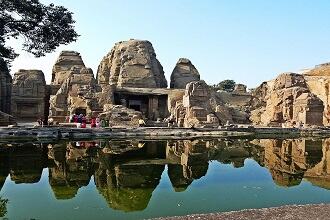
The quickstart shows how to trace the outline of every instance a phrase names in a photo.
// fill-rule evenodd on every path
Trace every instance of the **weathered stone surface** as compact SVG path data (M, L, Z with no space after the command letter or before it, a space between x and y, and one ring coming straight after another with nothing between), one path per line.
M9 114L11 111L11 90L12 78L7 67L7 65L5 61L0 57L0 111L4 112Z
M325 125L329 125L330 123L330 105L329 101L330 89L330 66L327 62L326 64L317 65L314 69L309 70L304 73L304 77L307 83L309 90L323 101L324 105L324 111L323 124Z
M66 116L73 114L78 114L82 113L88 116L93 116L102 111L103 106L99 104L99 100L101 89L98 85L91 69L85 67L79 53L71 51L63 51L55 64L53 69L58 70L55 75L55 79L52 83L56 84L61 83L61 85L56 94L50 97L50 101L49 116L56 120L56 121L63 122ZM101 98L102 102L106 102L107 101ZM108 99L112 99L110 95Z
M243 84L236 84L234 88L233 93L236 93L243 94L247 93L247 86Z
M172 88L185 89L187 84L194 81L198 81L200 80L200 76L198 71L189 59L185 58L180 58L177 63L172 73L171 77L170 88Z
M102 119L109 120L110 122L110 127L119 126L128 127L126 126L132 127L136 127L140 124L138 124L138 120L142 118L142 116L141 112L130 109L125 107L121 105L105 105L104 108L104 112L100 114L100 118Z
M16 121L14 117L13 116L6 113L0 111L0 126L4 126L17 124L16 123Z
M45 108L46 98L46 84L44 74L41 70L24 70L20 69L14 76L12 88L12 101L11 105L12 115L18 118L29 118L33 119L40 118L44 118L47 112Z
M53 67L51 84L54 85L61 85L67 79L68 79L71 73L74 72L79 73L80 69L85 67L85 66L81 57L79 53L74 51L62 51L60 54Z
M257 107L252 113L251 119L257 124L271 125L280 126L284 124L294 125L294 124L317 125L322 125L323 105L322 101L310 92L303 75L292 73L283 73L277 77L274 81L268 84L267 86L263 84L258 90L259 90L260 95L256 97L252 104ZM260 115L260 122L257 121ZM259 111L264 109L264 112Z
M157 59L156 54L150 41L136 40L117 42L110 52L103 59L98 67L97 76L98 83L101 85L106 85L111 84L120 87L152 88L163 88L167 87L167 82L164 75L163 67Z
M198 125L201 122L206 122L207 120L207 116L210 112L211 107L209 102L211 93L210 92L208 85L203 81L195 81L187 84L185 92L185 94L183 97L183 106L185 109L184 119L184 123L185 127L189 127ZM178 118L178 122L182 119Z

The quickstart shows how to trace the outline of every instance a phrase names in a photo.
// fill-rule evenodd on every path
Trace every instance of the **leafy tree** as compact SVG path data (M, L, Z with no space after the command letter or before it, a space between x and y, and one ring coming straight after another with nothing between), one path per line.
M223 90L228 92L232 92L233 91L236 84L237 83L233 80L224 80L220 82L217 84L212 86L217 90Z
M8 63L18 56L13 49L5 44L7 40L12 38L17 39L21 36L24 41L22 49L38 57L42 56L46 53L54 51L60 44L68 44L76 40L79 36L74 29L73 25L75 22L72 17L72 13L62 6L57 6L53 4L45 5L39 2L39 0L0 0L0 59L2 58Z
M4 199L0 197L0 217L4 217L7 213L7 207L8 199Z

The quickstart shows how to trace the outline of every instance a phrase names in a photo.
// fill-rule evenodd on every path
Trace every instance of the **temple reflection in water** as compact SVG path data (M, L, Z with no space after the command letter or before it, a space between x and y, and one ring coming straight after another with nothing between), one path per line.
M210 161L218 161L223 164L231 164L236 168L243 167L245 159L252 158L261 166L267 167L276 185L288 187L299 185L303 178L314 185L330 190L330 139L290 139L280 140L276 139L236 140L214 140L205 140L131 141L115 140L104 140L81 142L37 143L1 143L0 160L0 187L2 188L8 175L16 184L25 183L35 183L39 181L44 168L49 168L49 183L56 199L65 200L74 198L81 187L88 185L93 177L97 190L104 198L112 209L129 212L143 210L147 207L153 192L160 182L162 174L166 170L174 191L179 192L185 191L192 182L206 175Z

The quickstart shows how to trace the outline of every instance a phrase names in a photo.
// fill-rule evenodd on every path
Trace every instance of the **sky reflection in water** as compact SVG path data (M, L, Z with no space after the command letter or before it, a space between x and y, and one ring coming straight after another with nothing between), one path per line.
M8 200L6 217L13 219L33 218L38 219L134 219L235 210L276 206L287 204L330 203L330 139L316 140L303 139L289 140L264 140L232 140L132 141L108 140L84 142L38 143L1 143L0 161L0 196Z

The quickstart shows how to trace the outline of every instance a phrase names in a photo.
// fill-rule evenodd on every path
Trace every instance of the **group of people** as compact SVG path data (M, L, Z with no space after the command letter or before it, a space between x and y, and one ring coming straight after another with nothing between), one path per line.
M88 122L88 120L85 115L81 114L77 115L78 114L75 114L71 115L66 118L66 122L69 123L75 123L77 124L77 128L86 128L86 126ZM109 120L106 120L102 119L102 120L98 117L92 117L90 121L89 120L91 127L92 128L109 127Z

